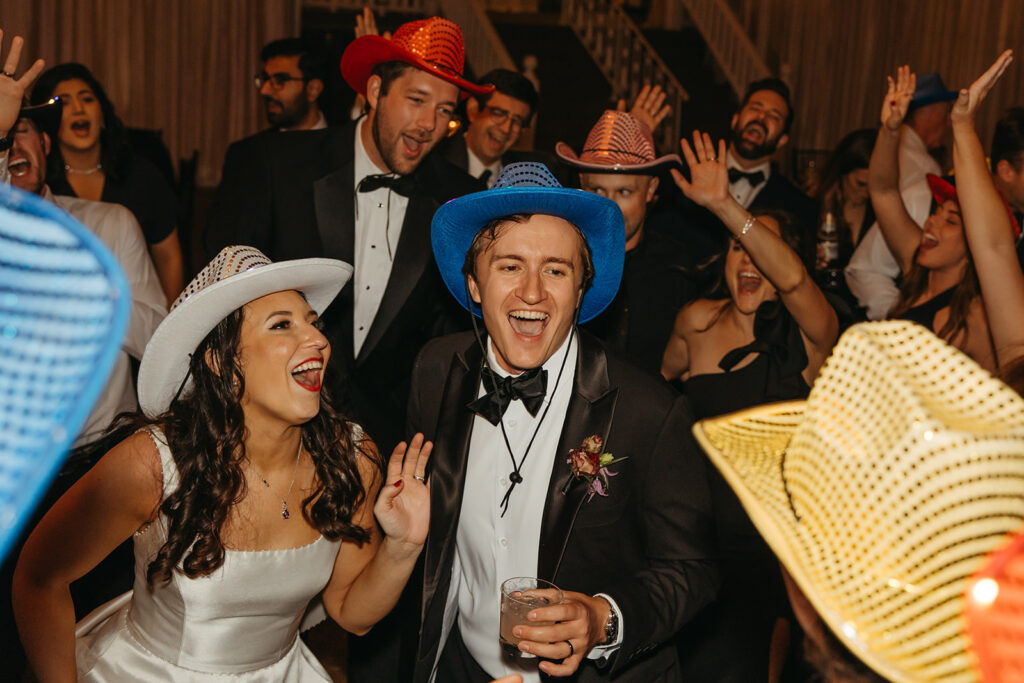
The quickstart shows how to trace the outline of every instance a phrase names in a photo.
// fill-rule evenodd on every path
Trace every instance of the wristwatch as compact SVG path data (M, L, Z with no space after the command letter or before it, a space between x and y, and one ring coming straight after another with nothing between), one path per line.
M619 618L617 613L614 609L610 609L608 619L605 625L605 638L602 644L609 644L614 643L618 636L619 628Z

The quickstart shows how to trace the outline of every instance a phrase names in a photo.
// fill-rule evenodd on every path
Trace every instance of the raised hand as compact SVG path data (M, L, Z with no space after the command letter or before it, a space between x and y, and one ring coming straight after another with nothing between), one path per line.
M43 59L37 59L20 78L15 78L20 61L24 40L19 36L14 36L0 74L0 137L7 135L17 122L18 117L26 92L31 84L42 71L45 65ZM0 45L2 45L3 31L0 29Z
M993 64L966 89L960 89L958 98L951 111L951 123L972 122L977 108L994 85L1006 70L1014 58L1012 49L1007 49L999 56Z
M358 38L367 35L380 35L378 29L373 12L369 7L364 6L362 13L356 16L355 38ZM382 37L386 39L390 40L391 36L391 32L385 32Z
M883 101L880 118L882 125L893 131L898 130L902 124L907 112L916 87L916 76L910 69L908 65L898 67L896 81L891 76L887 77L888 90Z
M629 113L646 124L653 133L660 124L672 111L672 107L665 103L666 94L660 85L653 85L645 84L638 94ZM626 111L626 99L619 99L617 106L617 111Z
M690 170L689 182L678 170L671 169L672 177L684 195L699 205L709 208L718 203L729 199L728 188L728 172L725 159L726 151L726 144L724 140L719 140L717 153L709 135L694 130L692 148L685 138L681 140L680 144L684 159Z
M408 445L404 442L398 444L390 457L385 481L374 508L375 515L386 535L394 541L421 546L425 541L429 527L429 514L430 508L429 489L425 479L425 471L432 449L432 443L424 440L423 434L417 434Z

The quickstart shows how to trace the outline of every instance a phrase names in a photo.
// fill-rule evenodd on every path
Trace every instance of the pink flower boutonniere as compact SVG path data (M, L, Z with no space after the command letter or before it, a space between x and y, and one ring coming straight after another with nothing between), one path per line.
M584 439L582 446L571 450L567 463L571 464L573 476L577 479L585 479L589 482L588 491L588 501L592 499L595 495L608 496L609 478L618 474L609 470L609 466L628 457L616 458L610 453L602 453L603 439L596 434Z

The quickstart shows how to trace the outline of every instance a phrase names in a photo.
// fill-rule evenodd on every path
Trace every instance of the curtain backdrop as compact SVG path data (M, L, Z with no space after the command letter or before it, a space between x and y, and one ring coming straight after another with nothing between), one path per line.
M27 39L21 66L22 71L36 57L44 58L48 66L67 61L80 61L90 68L104 87L127 126L160 130L175 163L198 149L197 183L204 187L217 183L227 144L261 129L266 124L252 78L259 68L258 52L263 44L277 38L299 35L299 1L291 0L1 0L0 5L0 26L4 31L4 55L14 34Z
M858 128L877 126L886 75L894 73L897 66L908 62L916 72L938 71L952 91L968 85L990 65L1004 48L1014 48L1016 59L986 100L978 118L978 128L987 151L995 123L1007 106L1024 103L1024 3L1017 0L730 0L730 4L745 24L755 45L765 46L768 64L792 86L796 113L793 144L798 148L832 149L844 134Z

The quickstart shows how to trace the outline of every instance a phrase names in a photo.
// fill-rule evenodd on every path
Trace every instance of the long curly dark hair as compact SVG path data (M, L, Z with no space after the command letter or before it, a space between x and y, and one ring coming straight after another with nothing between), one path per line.
M159 506L168 523L167 539L147 569L147 582L167 581L178 566L190 578L211 574L224 563L225 551L220 533L231 509L247 493L243 465L246 433L241 400L246 388L239 357L243 312L240 308L226 317L211 331L191 356L189 371L193 383L191 389L172 401L167 411L154 419L135 414L122 416L106 441L113 442L151 424L162 428L179 474L179 485ZM361 544L369 539L369 531L352 522L353 513L366 497L356 460L359 454L371 458L377 472L383 474L381 459L352 439L352 423L335 411L326 392L322 390L319 414L302 426L302 443L315 465L315 489L302 503L303 518L330 540L345 538Z
M55 66L43 72L36 81L32 91L30 101L32 105L44 103L53 96L59 84L65 81L76 79L83 81L93 91L100 105L103 117L103 124L99 137L100 149L100 162L106 175L113 180L120 180L126 171L131 155L125 126L116 113L113 104L107 95L102 85L85 65L75 62L67 62ZM54 140L47 161L47 179L51 185L57 182L63 182L65 178L64 160L57 140Z

